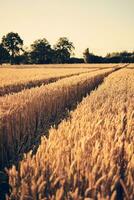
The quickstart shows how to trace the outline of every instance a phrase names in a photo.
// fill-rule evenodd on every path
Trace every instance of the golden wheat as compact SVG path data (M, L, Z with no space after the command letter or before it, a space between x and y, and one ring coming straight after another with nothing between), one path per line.
M73 75L79 75L79 74L96 70L98 69L85 69L77 68L67 69L69 68L61 69L63 68L59 69L49 68L50 69L44 68L7 68L3 68L1 69L0 70L0 96L4 96L3 95L15 92L18 92L24 89L42 85L43 84L45 84L56 81L57 80L62 78L69 77Z
M134 77L132 76L130 76L128 81L127 84L127 101L126 105L127 111L127 116L126 120L127 124L127 130L125 136L125 145L124 143L125 149L125 164L127 163L125 174L125 179L127 190L128 196L129 194L130 199L134 199ZM134 76L134 70L131 70L131 72Z
M127 68L134 69L134 64L129 64L127 67Z
M62 122L57 129L52 128L49 133L49 138L42 137L41 143L36 154L32 157L32 152L25 154L24 159L20 162L18 172L14 166L8 171L10 179L10 183L13 187L12 198L24 200L30 199L34 200L53 199L53 200L72 199L78 200L85 199L96 199L100 200L105 199L134 199L134 191L133 187L134 181L134 159L133 155L134 151L133 145L134 133L133 115L134 85L134 72L128 69L124 69L110 75L100 87L89 96L84 99L74 112L72 112L69 119Z
M0 121L1 125L0 130L0 163L9 163L9 159L16 160L19 156L20 153L24 152L28 149L35 139L35 137L38 137L42 130L45 130L49 125L52 119L58 118L59 114L64 111L66 107L68 107L72 105L82 98L86 93L90 91L100 83L103 79L106 76L114 70L112 69L106 69L102 70L71 77L63 79L51 84L44 86L33 88L29 90L23 90L22 92L0 98L0 105L1 109L0 116Z
M72 68L70 69L75 68L103 68L101 69L105 68L109 68L116 67L122 64L106 63L95 63L97 64L91 63L82 63L80 64L35 64L37 65L32 64L28 64L24 65L25 64L19 65L4 65L4 68L18 68L16 69L21 68L21 69L24 68L47 68L51 69L49 68Z

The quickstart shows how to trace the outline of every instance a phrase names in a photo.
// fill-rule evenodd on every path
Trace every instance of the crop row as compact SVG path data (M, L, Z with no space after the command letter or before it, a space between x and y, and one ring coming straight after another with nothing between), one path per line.
M40 136L41 132L47 129L51 122L56 120L66 108L68 108L81 99L85 95L93 89L100 83L103 81L104 77L113 71L113 69L106 69L85 74L81 74L81 75L63 79L51 84L22 91L13 95L9 95L0 98L0 105L1 109L0 116L0 158L1 168L3 164L9 164L9 160L18 160L21 153L29 149L30 146L35 142L36 138Z
M105 199L127 199L134 200L134 134L134 95L134 71L127 69L123 69L108 76L105 81L97 90L93 92L80 103L75 111L71 115L69 119L64 121L59 125L58 129L52 128L49 133L49 137L47 138L43 135L39 148L35 155L31 152L25 155L24 159L20 162L18 172L14 166L9 171L10 183L13 189L12 196L16 199L24 200L25 199L37 200L46 199L60 200L65 199L71 200L96 199L100 200Z
M28 89L33 87L40 86L43 84L47 84L53 82L54 82L62 78L74 76L72 75L79 75L79 74L88 72L93 71L98 69L79 69L81 68L75 69L56 69L38 68L33 69L24 68L26 69L20 68L12 68L6 69L8 68L3 68L1 69L0 70L0 96L5 96L3 95L8 94L18 92L24 89Z

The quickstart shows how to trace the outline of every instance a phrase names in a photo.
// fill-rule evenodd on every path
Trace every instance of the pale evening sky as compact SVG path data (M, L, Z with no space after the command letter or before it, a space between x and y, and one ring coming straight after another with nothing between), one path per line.
M70 41L74 42L76 56L81 56L85 48L89 47L89 50L94 53L100 55L106 55L106 53L116 51L124 51L122 50L134 51L134 0L0 0L0 39L6 34L11 31L18 32L24 41L25 45L26 46L30 45L34 40L45 37L52 45L58 40L58 38L63 36L68 37Z

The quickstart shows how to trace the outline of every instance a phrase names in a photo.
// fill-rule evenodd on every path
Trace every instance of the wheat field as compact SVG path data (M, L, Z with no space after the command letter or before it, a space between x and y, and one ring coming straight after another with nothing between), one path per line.
M24 89L29 89L33 87L39 86L51 83L63 78L70 77L74 75L78 75L84 73L90 72L102 69L106 69L111 68L118 69L119 67L123 67L123 65L117 64L83 64L85 65L80 64L74 65L76 64L66 64L62 65L25 65L15 65L7 67L1 67L0 70L0 96L2 96L13 93L19 92Z
M20 73L16 72L14 77L9 75L11 82L3 78L7 85L16 85L20 87L21 83L29 84L30 81L40 80L46 76L52 76L58 78L47 85L36 85L29 88L25 87L18 91L15 91L0 97L0 167L2 171L5 168L9 178L9 184L12 189L11 195L7 196L7 200L88 200L92 199L99 200L123 200L134 200L134 73L132 65L109 65L108 67L101 65L96 68L84 68L76 65L69 70L68 65L64 71L63 66L56 66L61 69L45 69L39 66L35 69L31 67L23 68L19 67ZM65 116L60 120L61 116L67 111L67 119ZM31 75L23 77L27 70ZM14 67L13 70L19 70ZM21 78L16 80L17 76ZM7 70L12 70L8 67Z
M12 67L8 68L1 68L0 71L0 96L4 96L4 95L18 92L24 89L28 89L33 87L40 86L44 84L48 84L49 83L54 82L62 78L74 76L72 75L79 75L79 74L88 72L93 71L98 69L96 68L90 68L92 69L84 68L86 69L80 68L70 68L72 69L65 68L61 69L49 68L50 69L45 68L41 68L37 67L33 69L34 68L27 68L29 67L23 68L19 68Z
M80 64L43 64L45 65L41 64L29 64L23 65L25 64L19 65L7 65L9 64L4 65L4 68L8 69L9 67L9 69L12 68L19 69L17 68L22 69L24 69L29 68L27 69L33 68L31 69L40 68L38 69L45 68L50 68L48 69L55 68L64 69L68 68L70 69L77 68L75 69L82 68L106 68L117 67L121 64L107 63L108 64L104 63L101 64L101 63L98 64L97 62L96 64L92 63L88 64L90 63L82 63ZM0 66L3 67L3 65Z
M105 69L103 70L86 73L75 76L69 77L47 85L30 89L27 89L20 92L12 95L8 95L0 98L1 113L0 114L1 123L0 132L0 144L1 142L0 151L0 155L1 167L3 163L9 163L9 160L16 160L22 152L25 152L34 141L37 136L38 138L39 134L48 127L50 122L54 119L58 117L64 110L78 101L85 95L99 84L103 79L106 76L115 69Z
M127 68L134 69L134 64L129 64L127 67Z

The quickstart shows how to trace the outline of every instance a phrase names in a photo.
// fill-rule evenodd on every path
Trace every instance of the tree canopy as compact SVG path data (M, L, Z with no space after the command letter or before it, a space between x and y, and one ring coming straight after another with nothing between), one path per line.
M5 36L3 36L2 40L2 44L5 49L7 49L7 50L9 53L11 57L11 63L15 62L14 61L15 56L19 55L19 54L22 49L23 52L23 41L18 34L18 33L11 32L9 33Z
M64 37L60 37L62 38L59 38L58 42L54 45L55 57L56 64L57 63L65 63L69 61L70 57L73 53L74 47L73 43L68 40L68 38Z
M73 43L66 37L60 37L55 45L51 46L49 42L48 42L46 38L39 39L34 41L31 45L30 48L23 48L23 41L19 35L18 33L11 32L6 35L2 37L2 40L0 44L0 64L4 63L19 64L39 64L60 63L111 63L134 63L134 52L126 52L128 51L118 52L108 53L105 57L99 56L92 53L90 53L89 48L86 48L84 52L83 53L83 58L80 58L74 57L74 50L75 48Z
M51 63L51 61L52 51L51 46L48 41L44 38L42 39L41 39L34 41L34 42L31 46L31 53L30 51L31 57L31 62L38 64L43 64L47 63L45 64Z
M10 55L9 54L7 50L7 49L4 48L2 44L0 44L0 64L4 63L5 62L9 62Z

